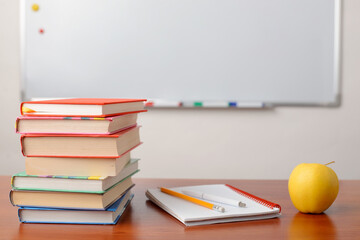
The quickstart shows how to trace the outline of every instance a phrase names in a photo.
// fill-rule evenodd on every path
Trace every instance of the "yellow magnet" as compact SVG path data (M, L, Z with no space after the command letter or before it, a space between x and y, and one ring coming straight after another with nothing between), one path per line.
M32 7L33 12L34 11L38 11L39 9L39 5L37 4L33 4Z

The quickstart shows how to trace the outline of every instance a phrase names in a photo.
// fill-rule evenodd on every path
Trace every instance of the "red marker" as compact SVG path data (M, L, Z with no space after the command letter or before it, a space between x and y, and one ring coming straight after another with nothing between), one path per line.
M145 103L145 106L148 107L153 107L154 106L154 102L150 101L149 101Z

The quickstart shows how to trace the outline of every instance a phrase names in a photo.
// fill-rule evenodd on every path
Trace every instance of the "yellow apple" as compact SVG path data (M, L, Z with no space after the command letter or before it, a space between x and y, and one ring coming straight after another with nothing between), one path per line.
M295 167L290 176L288 186L290 197L295 207L302 213L321 213L330 207L336 198L339 190L339 182L336 173L330 168L324 164L312 163L303 163Z

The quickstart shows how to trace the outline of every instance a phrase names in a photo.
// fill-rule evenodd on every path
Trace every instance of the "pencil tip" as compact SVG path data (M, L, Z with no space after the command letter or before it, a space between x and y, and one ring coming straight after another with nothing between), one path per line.
M22 111L25 113L33 113L37 111L34 110L26 107L22 107Z

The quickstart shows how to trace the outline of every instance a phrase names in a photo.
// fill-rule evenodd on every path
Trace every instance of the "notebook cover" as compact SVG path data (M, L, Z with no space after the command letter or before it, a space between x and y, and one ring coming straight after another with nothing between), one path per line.
M64 210L75 211L73 210L82 211L90 211L88 210L68 209L63 209L45 208L25 207L21 207L18 209L18 213L19 221L22 223L45 223L66 224L84 224L89 225L87 224L94 225L112 225L116 224L130 203L134 196L134 194L131 194L131 195L124 206L122 210L117 217L113 223L107 223L79 222L52 222L46 221L48 222L34 221L22 221L20 215L21 211L24 209L45 210L57 211L58 210ZM122 201L123 197L124 199L125 193L120 199L115 202L105 210L89 210L92 211L108 211L115 212Z
M125 114L109 117L68 117L48 116L41 117L37 116L21 116L17 117L15 124L15 129L16 133L23 134L43 134L45 133L29 132L27 133L19 132L18 128L20 119L21 120L27 120L31 119L40 120L86 120L105 121L109 121L109 122L124 115L128 115L130 113L125 113ZM107 135L117 133L136 126L136 124L133 125L129 126L128 126L118 130L112 132L104 133L100 133L102 134L96 133L99 135ZM70 134L83 135L97 135L94 133L71 133ZM69 133L57 133L59 132L53 133L49 132L45 134L57 134L55 135L62 134L69 134Z
M12 176L11 181L11 186L13 190L30 191L44 191L65 192L70 192L87 193L102 194L108 191L126 179L133 176L134 175L140 171L138 168L137 170L133 172L124 178L114 184L114 185L107 189L103 191L91 191L71 190L52 189L36 188L17 188L13 186L13 184L14 178L19 176L22 177L29 177L50 178L57 178L68 179L72 179L77 180L75 179L88 180L103 180L108 177L92 176L54 176L48 175L50 176L45 176L27 175L24 170L24 172L19 173Z
M80 105L101 105L114 104L123 103L140 102L144 102L147 100L145 99L119 99L97 98L73 98L71 99L60 99L50 100L36 101L32 101L22 102L20 105L20 109L21 115L34 116L34 114L28 113L24 114L22 108L23 110L23 104L27 103L32 104L59 104ZM100 115L88 116L89 117L103 117L120 115L124 114L141 112L145 112L148 110L140 110L142 111L138 111L122 113L104 115ZM41 116L55 116L53 115L47 115L45 114ZM57 116L61 116L66 117L65 115L55 115Z
M142 142L141 142L135 146L118 156L67 156L69 155L64 156L58 155L60 156L44 155L25 155L24 152L24 143L23 145L24 138L29 137L84 137L105 138L118 138L122 135L136 128L140 128L142 126L134 126L123 131L112 134L107 135L99 134L56 134L58 135L50 134L25 134L21 135L20 139L21 149L23 156L30 157L49 157L80 158L116 158L120 157L125 154L142 144Z

